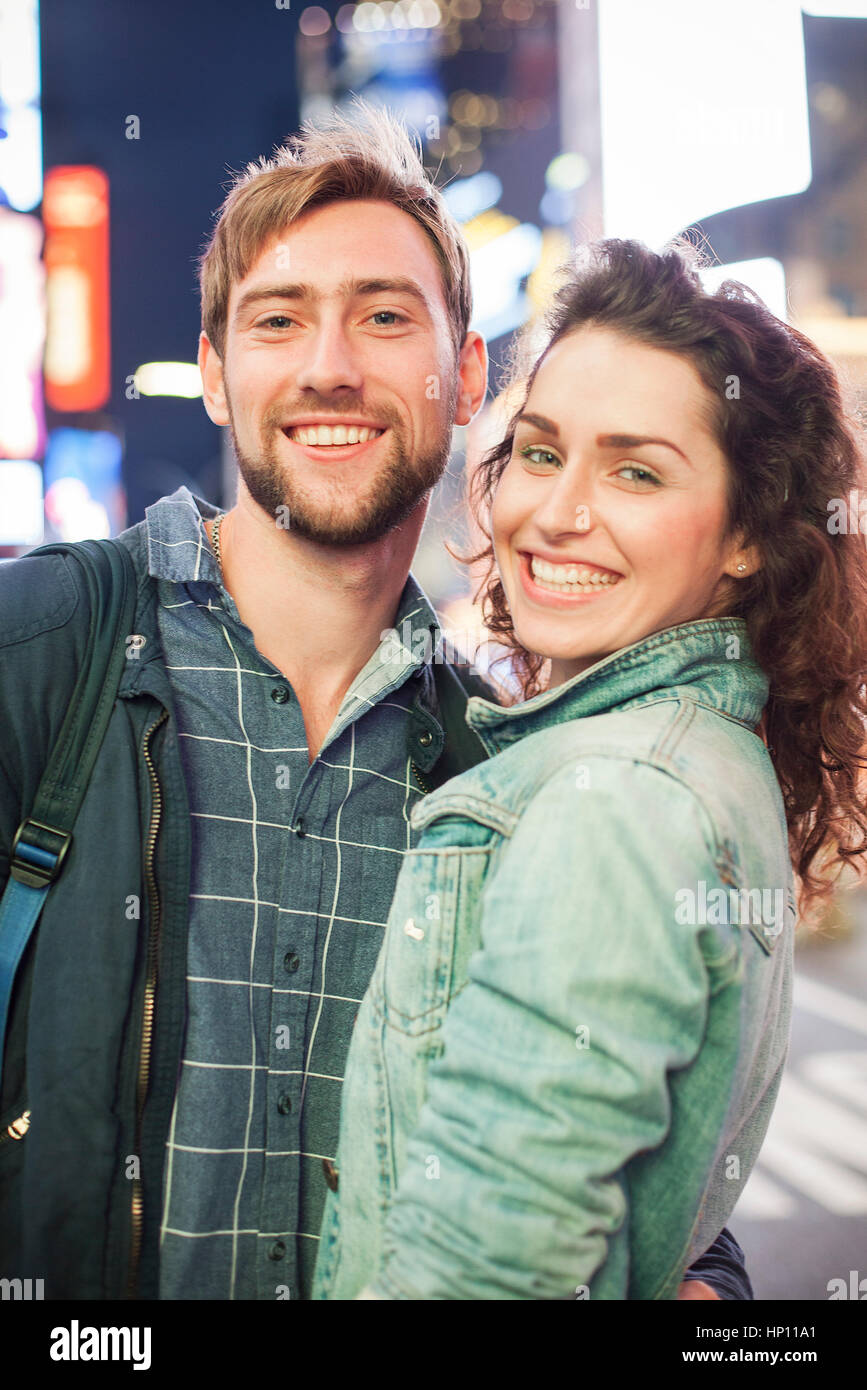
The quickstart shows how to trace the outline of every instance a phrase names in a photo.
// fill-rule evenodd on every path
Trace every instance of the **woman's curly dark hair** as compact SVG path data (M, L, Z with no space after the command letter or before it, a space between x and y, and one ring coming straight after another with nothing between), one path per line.
M800 880L800 906L805 917L826 901L844 864L867 851L867 821L859 793L867 707L867 551L857 515L841 528L837 522L865 481L863 434L854 412L847 413L834 367L806 336L777 318L748 287L728 279L713 294L705 291L698 274L702 254L686 240L672 243L659 255L637 241L606 239L581 248L545 319L545 347L529 370L523 364L530 340L527 332L516 346L509 386L520 398L501 443L487 452L470 478L470 507L489 544L464 560L483 563L483 614L493 638L508 649L525 700L543 689L546 659L523 648L516 638L486 523L496 487L511 455L517 420L546 352L566 335L586 326L602 326L636 341L678 354L691 363L714 400L712 431L728 462L728 535L741 529L745 544L758 544L762 567L742 581L728 613L745 619L755 657L769 678L770 689L760 731L768 747L783 794L793 867Z

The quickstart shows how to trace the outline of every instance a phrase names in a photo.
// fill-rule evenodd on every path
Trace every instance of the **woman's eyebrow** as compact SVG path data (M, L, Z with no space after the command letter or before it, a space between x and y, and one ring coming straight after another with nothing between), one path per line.
M630 448L650 444L662 445L676 452L689 464L690 460L682 450L670 441L660 437L625 434L610 434L597 436L596 442L598 447L607 448Z
M681 449L670 441L660 437L629 434L607 434L597 436L596 445L601 448L630 448L650 444L658 444L673 450L692 466L691 462ZM522 412L518 417L516 423L527 423L554 437L559 439L559 430L557 424L546 417L531 412Z
M559 439L559 430L557 424L543 416L527 412L522 412L518 417L516 423L527 423Z

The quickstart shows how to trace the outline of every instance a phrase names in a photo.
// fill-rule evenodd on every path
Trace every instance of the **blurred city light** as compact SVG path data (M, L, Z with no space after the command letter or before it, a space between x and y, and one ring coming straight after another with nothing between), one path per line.
M63 427L51 431L44 464L45 509L52 526L65 539L81 539L87 536L107 536L112 534L112 519L123 527L122 468L122 443L118 435L108 429L87 429Z
M849 18L867 18L867 0L811 0L811 3L802 3L800 7L808 14L820 17Z
M365 1L354 7L343 5L338 13L338 26L342 31L348 27L349 19L357 31L366 33L377 32L390 28L394 29L433 28L441 23L442 13L436 0L413 0L409 3L373 3Z
M93 498L84 482L76 478L61 478L47 489L45 497L45 515L62 540L71 542L91 538L108 538L111 533L108 514L105 506Z
M44 536L43 489L42 471L39 464L32 460L17 460L0 459L0 495L4 501L0 513L0 546L33 546L41 544Z
M42 137L40 103L39 13L37 0L0 0L0 119L5 135L0 141L0 202L18 211L31 211L42 200Z
M542 246L542 231L533 224L517 222L504 217L504 222L512 224L485 240L470 253L471 278L474 308L471 327L491 340L518 327L528 315L529 303L526 294L520 291L520 281L532 272L538 263Z
M700 24L696 22L694 0L669 0L662 24L659 7L642 0L606 0L598 9L604 223L606 236L634 236L656 247L698 220L724 209L804 191L812 180L801 10L789 0L730 0L726 5L702 7Z
M702 283L708 292L713 293L723 281L730 279L743 283L756 293L776 316L784 321L788 321L787 293L784 266L775 258L757 258L704 269L699 272Z
M45 257L48 316L45 361L45 387L47 402L58 411L96 410L107 402L110 392L109 300L108 181L102 170L89 166L64 166L50 170L46 176L43 215L46 231Z
M44 271L41 256L43 236L41 224L36 217L0 207L0 457L32 459L40 454L44 445L42 394L42 362L45 327Z
M867 317L839 316L841 317L799 318L795 326L818 345L822 351L833 357L867 358Z
M443 198L453 216L460 222L466 222L497 204L502 195L503 189L500 179L494 174L488 171L482 171L469 178L457 180L447 186L443 191Z
M590 174L590 163L584 155L572 152L566 152L555 157L548 166L545 176L547 187L563 191L569 191L577 189L585 183Z
M197 364L167 361L146 363L138 368L134 376L134 382L139 394L147 396L173 396L193 399L202 396L202 387L201 376Z
M302 11L298 24L299 32L308 37L320 36L326 33L331 26L331 19L327 12L320 6L311 6Z

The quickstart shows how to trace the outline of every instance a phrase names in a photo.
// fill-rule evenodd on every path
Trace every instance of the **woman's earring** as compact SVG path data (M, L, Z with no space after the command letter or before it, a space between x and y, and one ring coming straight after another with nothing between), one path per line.
M746 563L742 562L737 565L737 571L742 572L747 569Z

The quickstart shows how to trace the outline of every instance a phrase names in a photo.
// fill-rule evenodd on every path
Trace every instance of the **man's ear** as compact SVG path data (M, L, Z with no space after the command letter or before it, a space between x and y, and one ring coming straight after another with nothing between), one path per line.
M229 415L226 401L222 362L206 334L202 332L199 339L198 356L198 363L203 385L203 398L206 411L213 423L223 426L229 424Z
M455 424L460 425L468 425L483 404L487 390L488 368L488 356L484 338L478 332L472 331L467 333L459 358L459 391L455 417Z

